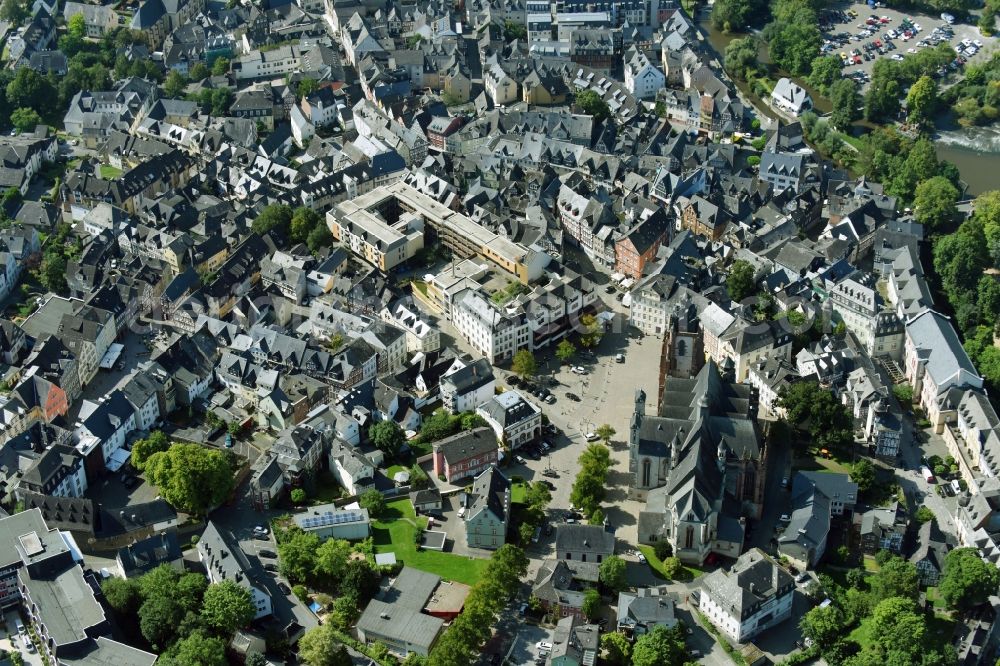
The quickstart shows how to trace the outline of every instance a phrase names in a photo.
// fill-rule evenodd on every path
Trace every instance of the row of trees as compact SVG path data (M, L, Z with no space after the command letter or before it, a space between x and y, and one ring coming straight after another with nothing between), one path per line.
M826 593L835 602L825 607L816 607L805 614L799 624L803 635L813 641L828 662L857 666L879 663L918 663L931 665L952 663L954 656L946 639L932 634L925 615L916 608L920 585L918 573L914 564L882 550L875 558L881 567L877 574L869 575L862 569L849 570L845 589L823 574L819 575ZM937 588L950 608L963 612L984 603L1000 584L1000 571L982 559L973 548L961 548L950 551L945 560L943 576ZM863 622L867 624L867 643L861 646L847 638L852 627Z
M599 507L605 496L607 475L611 465L610 451L607 446L597 443L589 444L578 459L580 468L573 485L570 497L572 503L576 507L595 524L603 523L603 515Z
M489 637L499 613L516 594L521 580L527 573L528 559L521 549L510 544L505 544L493 554L482 575L467 597L463 610L433 648L427 661L428 666L471 666L480 656L479 650Z
M232 581L226 581L209 585L205 576L197 573L179 573L168 565L163 565L136 579L108 578L101 586L108 603L126 623L138 618L139 631L154 651L162 653L160 661L169 665L200 664L204 666L223 666L227 664L225 646L234 631L249 624L254 618L256 611L249 590Z
M966 351L990 387L1000 390L1000 351L993 343L993 337L1000 324L1000 283L989 271L1000 266L1000 189L983 193L974 202L974 214L960 225L954 233L939 236L934 239L933 252L933 264L941 285L954 311L956 324L963 334Z
M519 528L519 532L522 542L528 543L536 529L541 526L544 521L544 512L551 499L551 493L546 485L541 480L527 486L524 497L524 507L521 513L521 524Z

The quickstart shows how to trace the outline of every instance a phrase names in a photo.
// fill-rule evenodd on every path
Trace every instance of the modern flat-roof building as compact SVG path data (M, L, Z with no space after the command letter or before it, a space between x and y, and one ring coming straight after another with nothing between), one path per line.
M455 211L403 181L398 181L377 188L352 200L339 204L335 210L328 213L327 220L335 239L341 240L340 231L334 227L372 231L400 224L403 220L409 221L419 220L434 231L439 241L460 257L483 256L524 284L540 278L551 257L539 248L525 247L487 229L465 215ZM360 255L353 242L349 242L353 250Z

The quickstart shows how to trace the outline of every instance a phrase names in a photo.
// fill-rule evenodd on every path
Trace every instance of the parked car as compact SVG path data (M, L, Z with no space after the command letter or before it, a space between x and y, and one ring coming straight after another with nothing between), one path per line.
M268 528L262 525L258 525L253 528L254 534L262 534L267 535L269 532Z
M261 556L274 559L277 558L277 554L273 551L268 549L262 549L258 551Z
M286 595L290 595L291 593L291 589L283 582L279 582L277 586L282 593Z
M599 437L595 432L587 432L585 436L586 441L590 442L595 441L600 438Z
M559 478L559 473L551 469L547 469L542 472L543 476L551 478Z
M646 558L644 555L641 551L637 551L637 558L640 563L646 563Z
M515 455L515 461L519 464L523 465L526 464L526 460L521 456L519 455Z
M571 400L572 401L576 402L580 402L581 398L577 395L573 393L569 392L568 391L565 395L566 398Z
M547 404L552 404L556 402L556 398L552 395L550 394L545 396L543 400Z
M263 567L265 571L272 572L278 572L279 568L276 564L269 562L265 563Z

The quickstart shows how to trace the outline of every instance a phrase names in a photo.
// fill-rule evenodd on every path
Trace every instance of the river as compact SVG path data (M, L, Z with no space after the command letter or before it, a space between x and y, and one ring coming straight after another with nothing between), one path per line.
M956 165L964 182L968 185L968 193L973 196L990 189L997 189L1000 185L1000 127L974 128L965 129L956 126L935 136L936 151L939 159L946 160ZM709 19L711 7L703 7L699 14L697 23L721 64L726 47L732 40L745 36L737 33L725 34L713 28ZM740 85L741 92L750 96L762 107L767 108L745 85ZM817 110L821 112L828 111L826 99L821 99L817 105ZM761 61L767 61L766 47L761 47Z

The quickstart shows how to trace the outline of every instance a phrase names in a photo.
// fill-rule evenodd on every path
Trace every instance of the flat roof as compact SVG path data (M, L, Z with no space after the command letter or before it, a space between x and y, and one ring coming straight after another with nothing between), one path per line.
M442 581L435 590L427 604L424 610L430 613L441 612L441 613L460 612L464 605L465 601L471 590L471 588L465 584L448 581Z

